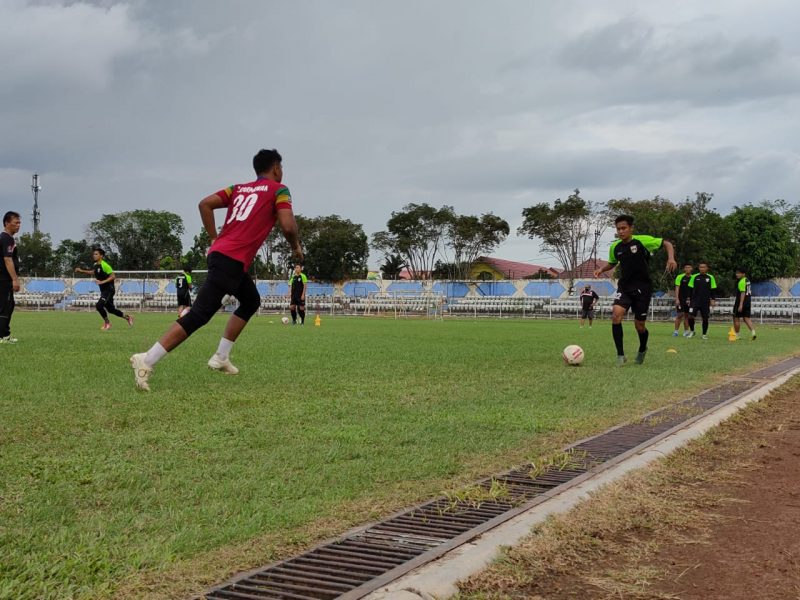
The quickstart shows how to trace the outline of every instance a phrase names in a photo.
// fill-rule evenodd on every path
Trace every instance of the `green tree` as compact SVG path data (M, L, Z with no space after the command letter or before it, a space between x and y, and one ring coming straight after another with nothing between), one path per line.
M53 250L50 235L45 233L38 232L36 233L25 233L20 236L17 245L20 264L20 275L25 276L50 276L54 274L53 262Z
M97 244L116 255L116 264L112 263L116 269L147 270L157 269L162 259L168 256L177 257L181 256L181 236L185 230L180 215L166 211L142 210L135 210L109 215L103 215L101 219L90 224L88 228L88 238L93 244Z
M438 256L442 252L448 225L456 218L452 207L447 206L437 209L425 204L408 204L399 212L393 212L387 224L387 230L375 233L372 239L372 246L386 257L393 255L400 255L414 279L421 279L433 270Z
M800 276L800 204L791 205L786 201L782 199L771 201L764 201L761 205L777 213L785 223L789 230L794 252L794 266L789 276Z
M566 272L570 273L570 289L574 283L572 275L580 264L589 258L593 251L595 241L608 225L606 212L602 206L582 199L578 188L566 200L556 199L552 206L547 203L541 203L522 210L523 223L518 229L518 234L541 240L541 250L556 258Z
M87 267L91 260L91 248L89 244L86 240L79 240L63 239L53 253L53 271L58 276L72 276L74 272L74 267L79 266Z
M450 265L452 272L450 279L468 279L472 264L478 256L491 253L496 247L506 239L510 231L508 223L504 220L488 212L480 217L465 215L454 216L447 226L448 239L447 246L453 250L453 261Z
M380 268L383 278L391 280L397 280L405 267L405 263L399 254L386 256L384 263Z
M736 237L734 259L736 265L743 267L752 281L764 281L770 279L790 276L796 266L796 249L792 240L792 234L786 221L772 209L764 206L754 206L749 204L742 207L734 207L734 211L725 217L732 227Z
M342 281L348 279L360 279L366 277L369 248L367 237L361 225L335 215L312 219L313 225L303 230L302 235L305 248L306 272L315 279L325 281Z
M197 270L203 270L207 268L206 255L211 244L211 240L205 228L201 228L200 232L194 236L192 245L188 252L182 258L182 264Z

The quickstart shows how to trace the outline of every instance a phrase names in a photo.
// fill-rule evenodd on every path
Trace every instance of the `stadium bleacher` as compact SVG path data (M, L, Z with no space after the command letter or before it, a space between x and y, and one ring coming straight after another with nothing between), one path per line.
M329 314L419 316L442 315L459 317L579 318L581 302L575 297L557 296L558 289L564 289L558 282L532 282L527 284L506 282L421 282L387 282L384 286L372 281L348 282L343 285L310 283L307 295L307 311ZM17 305L23 310L93 310L99 296L98 288L92 280L80 278L75 280L53 279L32 279L24 282L23 290L15 295ZM115 302L123 310L172 312L177 309L173 280L129 280L119 282ZM779 322L800 323L800 296L772 296L753 296L752 315L757 322ZM288 287L285 281L259 281L257 285L261 298L260 313L279 313L288 311ZM668 294L652 299L650 319L667 320L674 318L674 301ZM734 298L721 298L712 312L712 320L721 321L730 319ZM613 297L603 294L596 307L596 318L609 318ZM229 312L235 309L236 299L229 298L222 309ZM598 289L602 294L613 286Z

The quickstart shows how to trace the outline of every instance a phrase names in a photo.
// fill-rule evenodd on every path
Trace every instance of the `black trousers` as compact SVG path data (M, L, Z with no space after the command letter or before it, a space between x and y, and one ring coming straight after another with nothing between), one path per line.
M0 283L0 337L8 337L10 334L10 326L12 314L14 310L15 305L12 281L1 280Z

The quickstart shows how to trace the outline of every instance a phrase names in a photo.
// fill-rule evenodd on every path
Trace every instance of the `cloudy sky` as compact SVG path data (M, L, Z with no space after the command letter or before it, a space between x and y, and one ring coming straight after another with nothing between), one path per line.
M715 193L714 207L724 214L735 205L777 198L798 202L800 158L800 3L790 0L623 1L333 0L146 0L79 2L0 0L0 208L23 213L23 232L31 230L31 173L42 175L41 226L54 240L82 238L87 224L104 214L139 208L170 210L184 217L187 247L201 226L196 206L200 198L229 184L252 179L251 157L260 147L279 148L296 212L309 216L337 214L362 224L368 234L383 229L391 213L409 202L452 205L461 214L495 213L518 228L523 207L567 197L576 186L586 199L602 202L617 197L649 198L657 194L677 201L700 190ZM512 235L494 254L501 258L553 263L540 254L537 242Z

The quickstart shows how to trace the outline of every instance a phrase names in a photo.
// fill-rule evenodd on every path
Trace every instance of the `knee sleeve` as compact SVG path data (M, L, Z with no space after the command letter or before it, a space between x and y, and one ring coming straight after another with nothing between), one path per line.
M258 311L260 304L260 297L257 293L255 296L249 296L239 299L239 307L234 311L234 315L246 321L247 321Z

